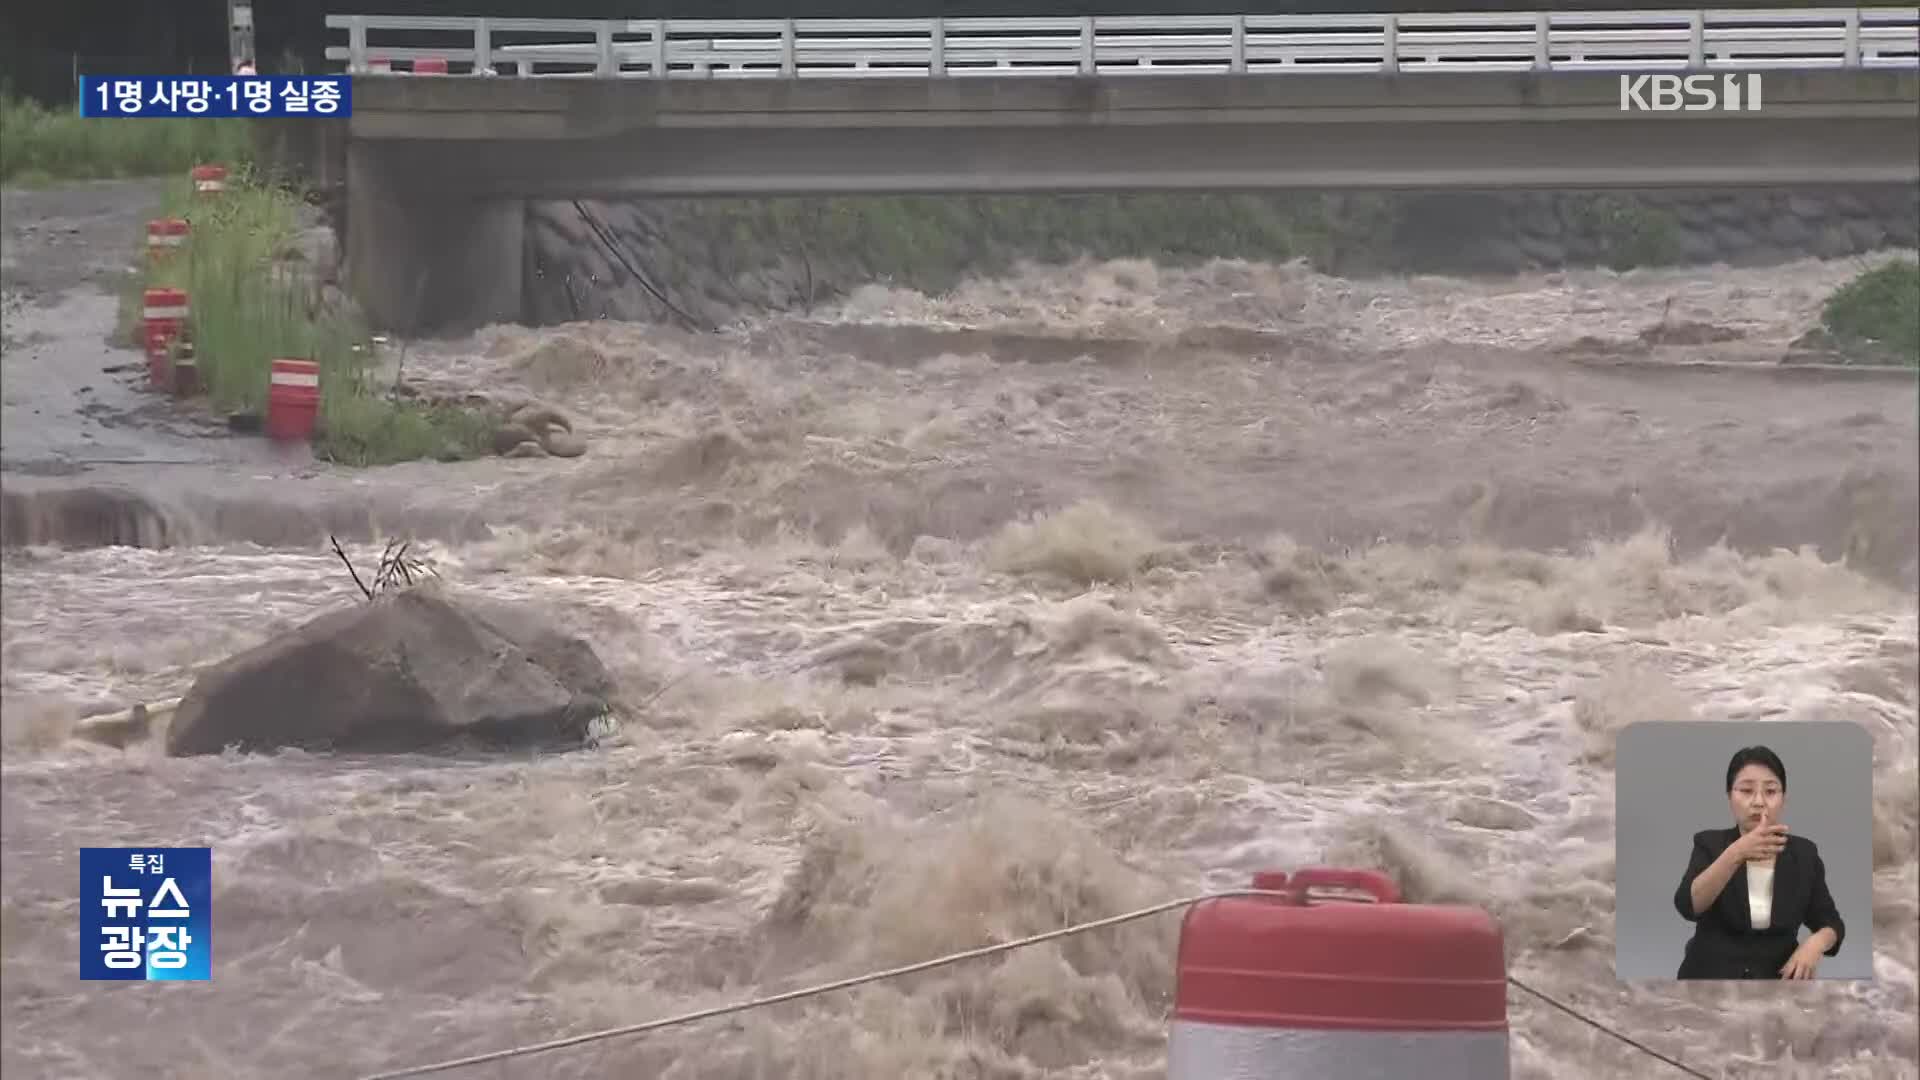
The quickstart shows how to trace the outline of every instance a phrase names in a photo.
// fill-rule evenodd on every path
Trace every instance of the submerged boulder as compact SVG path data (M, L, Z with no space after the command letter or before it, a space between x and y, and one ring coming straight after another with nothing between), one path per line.
M463 739L494 746L572 747L584 744L591 722L615 706L615 682L589 645L524 609L502 603L454 597L436 584L406 590L327 614L204 671L180 703L167 730L167 752L176 756L284 748L371 752L423 750Z

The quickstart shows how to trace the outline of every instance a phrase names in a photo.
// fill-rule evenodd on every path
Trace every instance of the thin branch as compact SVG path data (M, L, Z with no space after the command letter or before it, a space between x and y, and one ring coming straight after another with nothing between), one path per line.
M367 600L371 602L374 598L374 593L362 582L348 557L336 537L330 534L330 539L334 551L348 570L354 582L360 589Z

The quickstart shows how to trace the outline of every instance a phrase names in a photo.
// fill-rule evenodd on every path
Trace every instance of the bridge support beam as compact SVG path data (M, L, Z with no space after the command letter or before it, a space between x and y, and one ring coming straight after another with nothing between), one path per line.
M391 148L351 139L347 151L346 261L349 290L376 330L408 334L454 334L468 332L486 324L519 321L523 313L523 265L526 201L518 198L478 198L405 181L406 171L396 165Z

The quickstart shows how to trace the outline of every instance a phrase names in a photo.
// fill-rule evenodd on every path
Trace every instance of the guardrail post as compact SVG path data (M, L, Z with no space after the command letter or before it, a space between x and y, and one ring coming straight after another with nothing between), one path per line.
M1390 13L1384 16L1383 37L1383 69L1388 73L1398 73L1397 40L1397 15Z
M366 31L365 16L355 15L349 17L349 73L359 74L366 72Z
M785 18L781 33L781 69L784 76L790 78L795 77L797 70L796 43L796 31L794 17Z
M1246 45L1246 15L1234 15L1232 29L1230 71L1235 74L1244 74L1247 70Z
M1690 40L1689 66L1696 69L1705 67L1704 40L1704 12L1696 10L1690 13L1689 42Z
M1845 50L1844 67L1855 68L1862 66L1860 42L1860 9L1852 8L1845 11Z
M933 20L931 31L929 74L934 78L946 76L945 53L945 19L943 15Z
M667 20L663 17L655 20L653 35L655 49L652 59L651 71L654 78L666 78L668 73L667 58Z
M1541 12L1536 14L1536 43L1534 65L1536 70L1546 71L1551 69L1551 13Z
M1094 18L1090 16L1081 17L1079 30L1080 58L1080 71L1082 75L1092 75L1096 73L1095 30Z
M601 20L596 27L596 41L598 56L596 74L600 77L614 77L617 73L613 56L613 24L609 21Z
M239 75L252 74L258 70L255 52L253 10L251 0L228 0L230 58L229 73Z
M478 75L487 75L492 69L489 20L483 16L476 20L474 32L474 47L475 53L473 74Z

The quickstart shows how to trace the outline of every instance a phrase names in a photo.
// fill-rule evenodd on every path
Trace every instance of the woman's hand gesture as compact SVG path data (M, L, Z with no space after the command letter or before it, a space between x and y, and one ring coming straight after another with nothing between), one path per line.
M1786 826L1774 822L1769 815L1762 818L1759 824L1736 840L1734 845L1743 861L1761 861L1775 858L1785 847L1788 830Z
M1819 942L1810 940L1797 947L1785 965L1778 972L1783 980L1809 980L1815 978L1818 966L1823 954L1823 949Z

